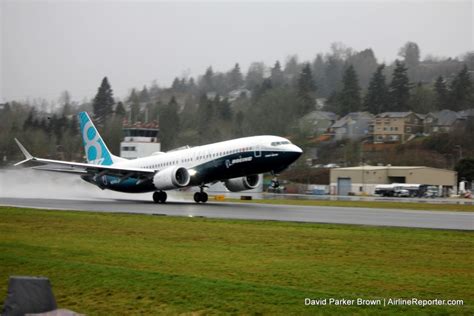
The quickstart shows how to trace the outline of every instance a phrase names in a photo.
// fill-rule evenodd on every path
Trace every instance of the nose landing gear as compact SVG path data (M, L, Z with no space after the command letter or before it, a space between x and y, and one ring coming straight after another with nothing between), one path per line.
M163 191L153 192L153 199L155 203L165 203L167 198L167 193Z

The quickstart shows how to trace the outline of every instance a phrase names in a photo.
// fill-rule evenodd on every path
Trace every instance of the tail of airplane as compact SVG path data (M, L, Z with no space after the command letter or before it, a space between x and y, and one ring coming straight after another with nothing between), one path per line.
M123 159L119 157L112 155L103 140L93 123L87 112L81 112L78 114L80 125L80 129L83 141L83 144L87 159L88 163L103 165L111 165Z

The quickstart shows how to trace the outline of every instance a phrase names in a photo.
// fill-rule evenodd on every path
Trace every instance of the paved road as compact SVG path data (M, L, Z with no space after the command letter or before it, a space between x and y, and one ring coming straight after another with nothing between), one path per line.
M352 224L383 226L416 227L423 228L469 230L474 230L474 213L463 212L419 211L388 209L380 209L340 207L297 206L242 203L210 202L206 204L198 204L180 201L174 202L172 201L164 205L158 205L148 201L140 200L95 198L97 199L54 199L32 198L0 198L0 205L20 206L39 208L88 211L115 212L149 214L162 214L174 216L197 216L217 218L263 220L327 223Z

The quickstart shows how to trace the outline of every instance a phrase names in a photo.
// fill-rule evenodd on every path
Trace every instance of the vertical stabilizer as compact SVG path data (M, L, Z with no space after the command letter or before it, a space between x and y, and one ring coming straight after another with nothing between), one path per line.
M81 112L78 114L80 125L80 129L83 141L83 144L88 163L94 164L105 165L112 165L114 162L113 157L93 123L87 112Z

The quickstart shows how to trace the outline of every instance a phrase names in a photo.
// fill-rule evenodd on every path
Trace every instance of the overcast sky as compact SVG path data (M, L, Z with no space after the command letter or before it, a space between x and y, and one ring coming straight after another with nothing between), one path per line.
M132 87L140 87L156 79L160 86L169 86L175 76L202 74L210 64L216 71L227 71L238 61L244 73L252 61L262 61L271 66L276 60L284 61L289 54L297 54L301 60L312 60L317 52L328 52L331 42L342 42L356 50L372 47L379 61L392 62L397 56L398 50L406 41L414 41L420 46L422 57L428 54L455 57L473 49L473 1L411 1L407 2L383 1L355 1L279 2L219 2L107 1L44 1L0 0L0 46L0 101L41 98L55 101L63 90L69 90L74 101L93 97L103 76L108 76L116 96L123 98Z

